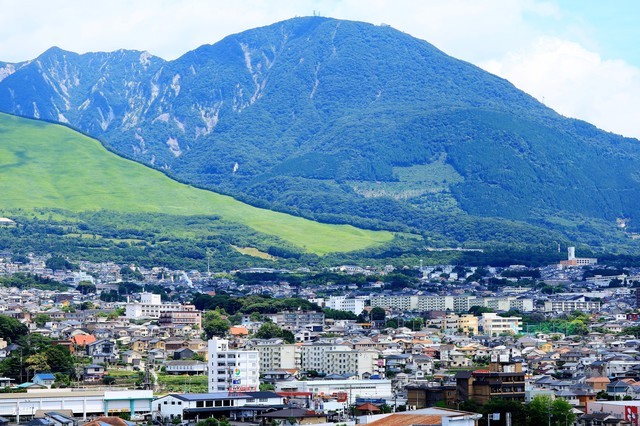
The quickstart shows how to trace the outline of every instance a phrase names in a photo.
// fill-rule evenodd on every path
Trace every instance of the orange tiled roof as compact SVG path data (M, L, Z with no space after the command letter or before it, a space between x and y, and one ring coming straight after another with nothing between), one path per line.
M587 381L585 382L591 382L606 383L610 383L610 380L606 377L593 377L585 380Z
M234 327L230 327L230 333L235 336L244 335L248 335L249 333L246 327L236 326Z
M94 342L97 340L95 336L88 334L89 335L80 334L72 337L71 340L75 345L82 346L86 346L86 345Z
M366 426L399 426L422 425L442 425L442 415L407 414L393 414L382 419L370 423Z

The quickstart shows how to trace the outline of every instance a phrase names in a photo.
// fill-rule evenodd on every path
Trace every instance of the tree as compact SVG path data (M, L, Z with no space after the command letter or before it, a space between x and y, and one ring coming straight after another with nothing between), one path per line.
M386 317L386 312L383 308L379 307L373 307L375 308L371 309L370 315L370 319L373 321L384 321Z
M264 339L268 339L280 337L282 329L277 324L270 322L264 322L259 329L255 334L256 338Z
M37 353L26 358L27 370L32 370L33 374L37 372L43 372L52 370L48 361L47 356L43 353Z
M60 256L53 256L45 261L45 266L48 268L53 270L54 272L60 270L72 270L77 268L77 266L70 263L64 258Z
M82 281L77 285L76 290L78 290L82 295L92 294L96 292L96 286L89 281Z
M527 425L527 408L521 403L517 401L507 400L496 398L490 400L480 408L480 412L486 417L486 415L494 413L501 413L501 419L505 419L507 412L511 413L512 419L512 424L517 425ZM495 424L497 425L502 424L497 422Z
M560 426L567 424L573 424L576 415L572 412L572 407L569 403L562 399L551 400L550 396L546 395L537 395L528 405L528 413L529 423L531 426L544 424L548 424L550 419L552 425Z
M63 373L71 375L75 374L74 361L69 349L65 347L57 345L51 345L41 352L45 356L51 372L58 373Z
M219 311L207 311L204 316L202 320L202 327L204 332L207 339L210 339L214 336L222 337L226 335L230 329L230 325L228 320L223 319Z
M143 281L144 278L142 274L137 270L132 269L128 266L125 266L121 268L120 273L123 280L130 280Z
M5 315L0 315L0 337L9 342L15 342L20 336L24 336L28 334L28 328L18 320L14 318L9 317Z
M281 338L287 343L294 343L295 337L291 331L286 330L282 330L277 324L270 322L266 322L261 326L255 334L254 337L262 339Z
M43 313L36 314L33 320L36 324L39 327L43 327L47 322L51 322L52 318L48 315Z

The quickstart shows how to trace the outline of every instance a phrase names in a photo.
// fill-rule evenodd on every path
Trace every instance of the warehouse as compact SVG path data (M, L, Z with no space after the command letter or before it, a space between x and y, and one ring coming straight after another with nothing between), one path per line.
M132 417L150 415L153 398L153 392L149 390L96 391L65 389L40 389L21 393L0 393L0 416L12 419L17 423L26 418L32 418L38 410L51 411L71 410L75 417L81 417L86 420L88 416L114 414L124 412L130 413Z

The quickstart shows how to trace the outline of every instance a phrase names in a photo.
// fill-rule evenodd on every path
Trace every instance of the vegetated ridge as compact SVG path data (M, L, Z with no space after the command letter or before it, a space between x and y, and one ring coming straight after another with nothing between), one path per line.
M370 228L423 233L428 245L465 244L472 246L492 242L552 245L556 241L598 245L635 245L623 231L637 229L640 186L638 141L601 131L586 122L564 118L507 82L470 64L451 57L426 42L388 27L319 17L293 19L230 36L212 45L204 45L171 62L139 51L77 54L53 47L31 62L4 65L0 71L0 110L26 116L64 122L98 138L120 154L158 168L182 180L220 191L254 204L334 223L349 223ZM627 230L616 227L622 220Z
M207 216L242 225L264 234L276 237L302 251L318 254L345 251L351 251L384 244L393 238L391 233L358 229L348 225L327 225L285 214L249 206L230 197L178 183L157 171L109 152L97 141L59 125L0 114L0 206L3 210L18 209L60 209L75 213L102 210L118 213L148 213L178 216ZM189 234L189 227L177 230L178 234Z

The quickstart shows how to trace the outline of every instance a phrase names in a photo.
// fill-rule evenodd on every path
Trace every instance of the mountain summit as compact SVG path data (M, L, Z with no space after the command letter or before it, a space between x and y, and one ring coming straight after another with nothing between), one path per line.
M66 123L102 140L108 147L122 155L156 167L181 180L231 194L248 202L327 221L422 233L460 242L493 240L549 243L564 238L600 245L603 235L616 237L616 218L633 228L640 204L639 141L606 133L585 122L564 118L507 82L468 63L452 58L428 43L389 27L318 17L297 18L230 36L215 44L202 46L170 62L143 52L123 50L109 53L74 54L54 47L31 62L0 67L0 111Z

